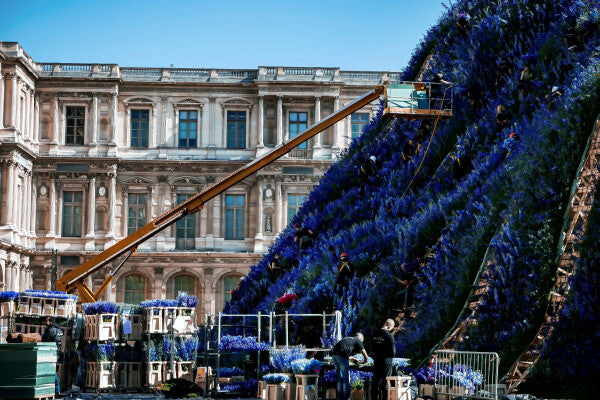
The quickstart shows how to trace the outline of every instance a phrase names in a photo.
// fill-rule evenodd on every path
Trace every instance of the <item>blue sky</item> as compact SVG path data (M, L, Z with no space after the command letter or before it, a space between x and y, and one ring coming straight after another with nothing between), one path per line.
M415 46L445 10L441 0L399 0L395 1L313 0L288 1L284 0L199 0L195 1L123 0L88 1L60 0L0 0L0 41L18 41L35 60L40 62L117 63L122 66L174 67L223 68L255 68L259 66L332 66L348 70L400 70L405 66Z

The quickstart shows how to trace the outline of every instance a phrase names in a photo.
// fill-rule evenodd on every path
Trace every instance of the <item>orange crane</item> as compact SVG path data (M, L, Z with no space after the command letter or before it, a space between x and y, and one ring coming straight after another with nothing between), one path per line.
M393 84L386 91L386 85L375 86L371 91L313 125L304 132L264 155L247 164L220 181L188 199L96 255L63 276L56 281L56 289L65 292L77 292L83 302L96 302L100 296L126 261L137 249L139 245L185 216L201 211L205 203L241 181L289 152L297 146L383 95L385 102L391 106L386 108L384 113L393 117L398 116L404 118L419 118L436 117L441 114L446 117L451 116L451 102L449 112L446 105L443 110L423 107L422 100L413 99L413 95L422 90L428 85L436 85L432 83L413 83L415 87L414 93L406 85L411 83L403 82L402 93L394 99ZM95 272L124 254L126 255L119 265L109 273L99 289L95 292L86 284L85 279ZM396 105L397 100L402 103Z

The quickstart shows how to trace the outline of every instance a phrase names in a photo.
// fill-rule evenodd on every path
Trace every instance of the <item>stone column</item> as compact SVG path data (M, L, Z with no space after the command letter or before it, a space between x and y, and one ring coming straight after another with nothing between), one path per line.
M341 147L341 138L339 132L339 130L337 124L333 124L333 133L334 139L333 148L336 149L340 149ZM334 99L334 112L336 112L339 108L340 103L339 102L339 96L335 96Z
M31 216L29 228L29 231L32 237L35 237L36 227L37 206L37 190L36 183L32 178L31 181Z
M9 291L13 289L12 286L13 277L12 276L12 262L8 261L5 266L5 290Z
M47 236L55 236L56 230L57 209L56 206L57 202L56 189L56 182L53 177L50 182L49 196L50 204L50 212L49 219L50 217L49 230Z
M224 237L224 228L221 232L221 196L217 196L212 200L213 204L213 222L212 233L214 237ZM224 222L223 225L224 227Z
M262 239L263 235L264 228L263 203L263 199L264 183L259 179L258 186L258 199L257 226L256 239Z
M116 143L117 128L118 120L118 93L112 93L112 123L111 136L109 140L109 144L111 145L115 145Z
M5 225L15 225L14 216L14 206L15 202L11 200L14 199L16 194L14 188L15 190L15 183L16 175L13 162L7 162L8 178L6 187L7 189L6 206L4 222Z
M281 145L283 142L283 118L282 97L284 96L278 95L277 98L277 146Z
M282 201L283 203L282 194L282 187L281 182L277 182L276 187L276 195L275 202L276 206L275 211L275 220L276 224L274 235L278 234L283 230L282 221Z
M167 110L168 96L162 96L160 105L161 109L160 118L161 122L160 127L160 132L158 144L161 146L168 146L167 141ZM199 131L199 126L197 124L197 135ZM176 137L178 137L178 132L176 132ZM178 144L177 140L175 146L177 146Z
M31 222L31 212L32 208L31 199L31 188L32 184L31 179L31 173L27 170L24 175L23 184L24 185L23 192L24 196L23 197L24 205L23 209L25 214L23 219L23 223L21 229L24 231L29 231L30 226Z
M17 111L18 89L18 81L16 73L11 74L11 86L12 90L11 103L11 114L8 126L17 128Z
M28 97L29 101L29 105L28 109L29 113L28 124L29 129L28 134L29 139L32 141L34 140L34 133L35 129L34 122L35 98L35 93L33 89L29 91L29 95Z
M89 182L88 195L88 224L87 237L94 237L95 231L95 221L96 187L96 178L92 177Z
M263 97L262 95L258 97L258 142L257 147L261 148L264 147L264 95Z
M97 93L93 93L92 106L92 110L91 115L92 119L91 128L91 140L90 144L92 145L96 145L98 140L98 95Z
M113 173L110 176L109 201L109 214L108 219L109 217L108 223L109 221L108 228L107 237L114 237L115 233L115 224L116 202L116 177Z
M51 142L54 144L58 144L60 141L60 124L59 103L58 99L56 95L54 95L52 100L53 108L53 131L52 138Z
M0 129L4 127L4 113L5 93L5 83L4 78L5 74L0 73ZM0 72L1 70L1 64L0 66Z
M216 98L210 98L209 101L209 111L208 109L209 115L209 138L208 147L216 147L216 117L217 119L216 110Z
M40 137L39 133L40 129L40 107L41 97L39 93L35 93L34 96L35 105L34 114L34 143L38 144Z
M315 124L319 122L321 118L321 97L319 96L315 96L315 110L314 114L315 114L314 122ZM314 148L317 149L321 148L321 138L322 134L320 133L315 136L314 144Z

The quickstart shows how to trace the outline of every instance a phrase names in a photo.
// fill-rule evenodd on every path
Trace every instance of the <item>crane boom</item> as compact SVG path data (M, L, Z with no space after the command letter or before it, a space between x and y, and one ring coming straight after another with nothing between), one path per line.
M115 275L117 270L123 265L124 261L113 271L109 275L95 294L85 282L86 278L123 254L128 253L127 258L131 256L140 244L185 216L200 211L205 203L262 168L273 162L289 152L297 146L378 98L383 93L385 86L381 85L376 87L371 91L311 126L306 131L242 167L220 181L176 206L142 227L85 262L56 281L56 289L65 292L77 291L84 302L95 302Z

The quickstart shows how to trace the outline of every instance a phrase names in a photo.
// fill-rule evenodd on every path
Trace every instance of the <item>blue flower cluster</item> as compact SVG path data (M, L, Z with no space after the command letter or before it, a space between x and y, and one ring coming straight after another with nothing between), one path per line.
M257 337L247 336L248 337L233 335L226 335L221 338L219 345L220 350L229 351L251 351L268 350L269 346L267 343L257 342Z
M17 300L19 296L19 292L11 291L4 291L0 292L0 302L16 301Z
M178 302L178 306L181 307L186 307L195 308L198 304L199 302L197 297L192 295L180 295L177 300Z
M472 370L469 366L461 364L456 364L451 366L450 365L437 371L438 375L435 379L439 379L443 377L452 378L456 384L466 388L472 394L476 388L485 381L481 372Z
M349 371L350 381L350 385L352 390L360 390L364 389L365 381L370 381L374 374L370 372L366 372L358 370L350 369Z
M175 348L174 359L177 361L191 361L195 360L197 355L198 339L197 337L186 337L180 336L175 338Z
M165 307L178 307L178 303L179 304L177 300L170 299L154 299L152 300L147 300L140 302L140 306L144 308Z
M286 383L291 381L289 376L285 374L279 373L273 373L271 374L267 374L263 376L263 380L268 384L277 384Z
M249 379L240 382L224 383L220 384L220 390L230 392L242 392L247 394L251 394L255 395L255 394L258 389L258 381L255 379Z
M243 376L245 375L244 371L237 367L229 368L224 367L226 368L220 368L219 371L219 376L222 377Z
M104 344L92 344L86 345L85 350L85 356L87 361L94 362L98 362L115 361L115 357L116 351L114 344L110 343Z
M304 375L313 374L318 374L320 370L322 365L321 361L313 358L309 359L301 358L303 359L298 359L291 362L291 366L293 374L300 374Z
M52 298L63 299L67 299L76 300L78 296L58 291L53 291L33 290L25 290L22 294L33 297Z
M83 304L83 310L86 315L105 314L116 314L118 310L117 304L112 302L104 301L99 301L99 302Z
M146 361L154 362L165 361L170 361L170 357L172 349L172 342L166 337L158 337L143 342L143 351L144 357Z
M277 371L284 372L292 372L292 363L297 360L304 359L306 358L306 348L303 346L291 346L287 348L275 349L270 349L270 359L271 363Z

